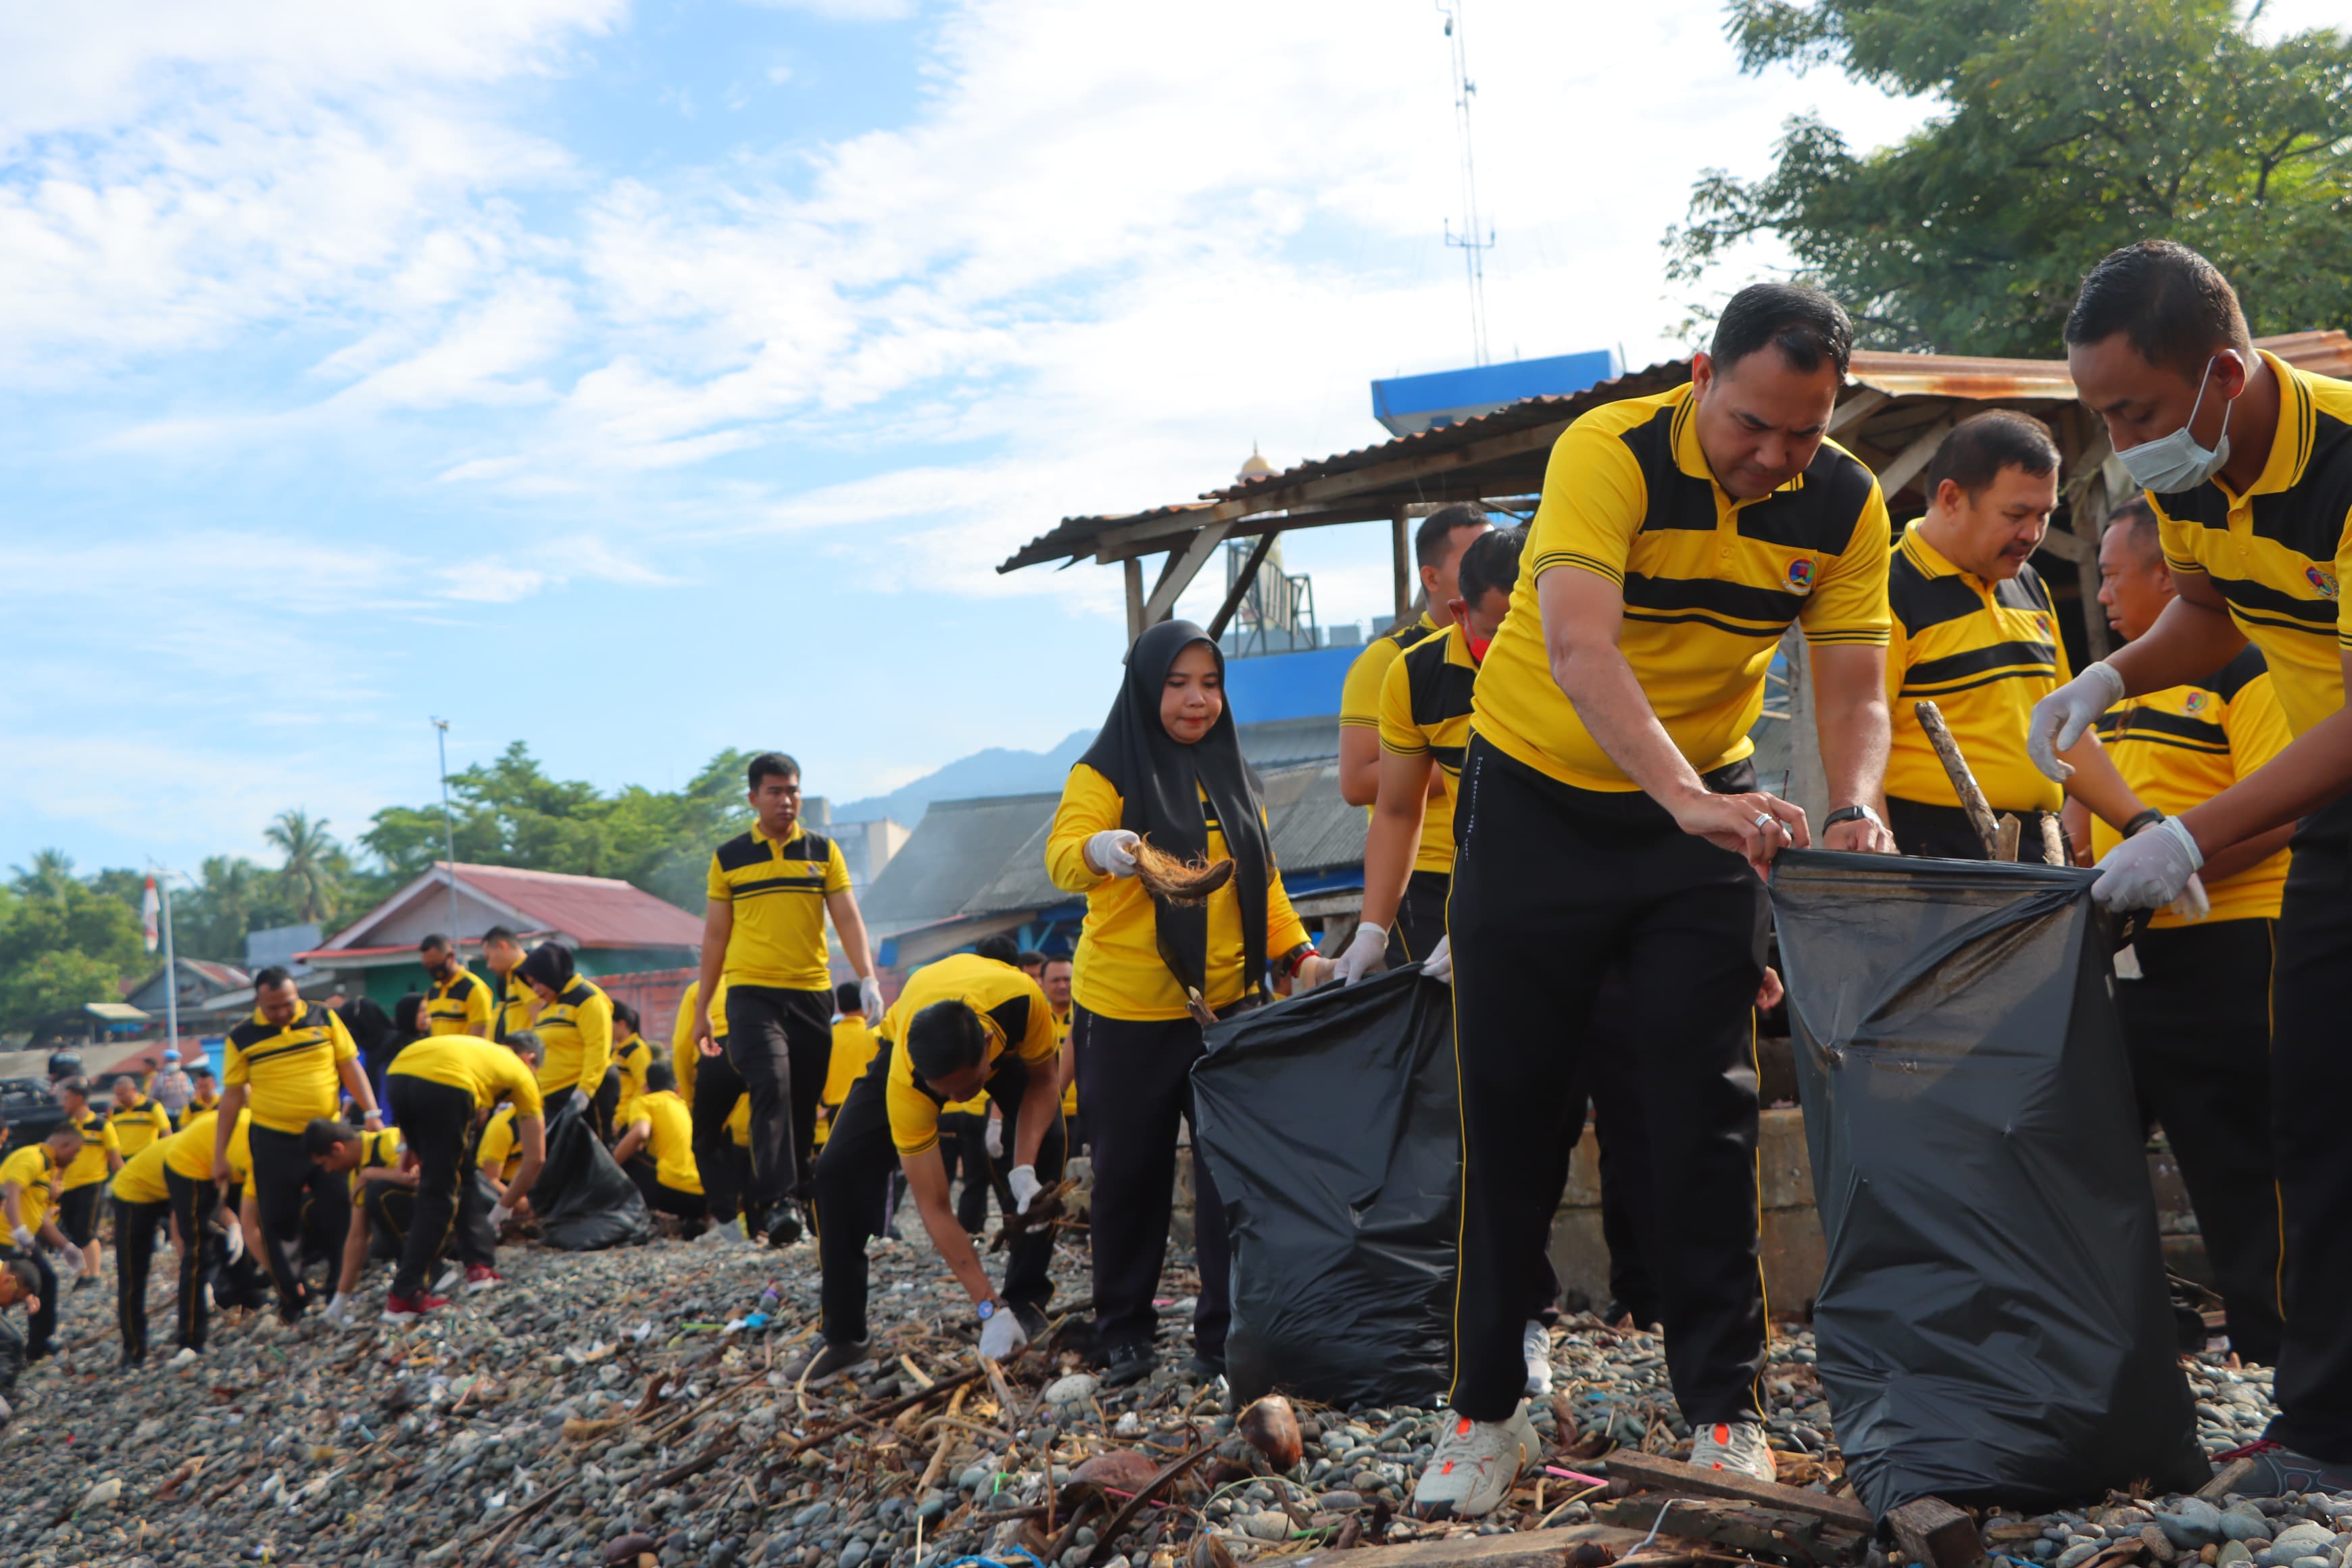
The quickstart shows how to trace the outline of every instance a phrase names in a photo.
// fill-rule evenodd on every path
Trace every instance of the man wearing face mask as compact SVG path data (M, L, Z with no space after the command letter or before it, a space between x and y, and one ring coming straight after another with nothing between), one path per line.
M419 945L420 959L432 983L425 998L430 1036L455 1036L489 1039L496 1028L499 1005L489 984L472 974L459 959L449 938L437 933L426 936Z
M1952 858L1986 859L1986 852L1914 708L1923 699L1936 701L1993 810L2020 818L2024 858L2040 859L2040 817L2056 816L2069 794L2120 828L2143 809L2089 734L2066 753L2074 775L2063 787L2043 775L2025 751L2031 709L2069 676L2052 596L2028 561L2043 539L2058 500L2059 452L2044 426L2025 415L2003 410L1973 416L1946 436L1926 470L1927 513L1906 528L1890 563L1889 599L1894 622L1885 666L1892 734L1886 780L1890 827L1906 853Z
M2058 756L2117 700L2208 679L2251 643L2262 651L2294 741L2272 761L2200 803L2120 843L2102 858L2093 897L2117 909L2155 909L2179 896L2210 857L2300 819L2278 921L2272 997L2273 1132L2285 1223L2285 1323L2274 1388L2280 1414L2249 1456L2262 1468L2234 1488L2248 1496L2352 1488L2352 1147L2341 1136L2341 1108L2352 1096L2340 996L2352 952L2352 719L2344 712L2346 648L2352 643L2339 587L2352 563L2352 384L2297 370L2254 347L2233 289L2210 262L2173 242L2144 241L2109 254L2088 275L2064 329L2079 397L2104 419L2120 461L2148 494L2177 594L2144 635L2040 702L2031 721L2033 758L2050 775L2063 776Z

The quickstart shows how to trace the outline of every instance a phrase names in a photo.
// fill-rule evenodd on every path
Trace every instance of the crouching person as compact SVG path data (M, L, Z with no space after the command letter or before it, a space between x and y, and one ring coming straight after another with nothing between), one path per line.
M652 1211L677 1218L688 1238L698 1236L708 1225L709 1207L695 1155L691 1108L676 1091L676 1074L667 1063L649 1061L642 1067L646 1091L623 1103L618 1119L624 1133L613 1152Z
M62 1124L43 1142L16 1150L0 1163L0 1219L5 1219L16 1256L35 1270L37 1300L29 1308L26 1358L36 1362L50 1354L57 1320L58 1280L42 1247L80 1258L80 1252L59 1229L58 1209L64 1172L82 1148L82 1135L73 1125Z
M1044 1325L1043 1307L1050 1296L1051 1228L1022 1236L1011 1244L1001 1298L953 1210L940 1151L939 1123L942 1106L986 1091L1003 1110L1013 1218L1061 1174L1065 1149L1058 1109L1057 1037L1050 1007L1035 981L1015 967L967 952L942 960L914 974L882 1022L880 1048L841 1107L813 1174L821 1264L822 1342L790 1373L816 1382L869 1359L866 1243L882 1231L888 1175L895 1157L933 1244L975 1305L982 1355L1003 1359L1024 1346Z

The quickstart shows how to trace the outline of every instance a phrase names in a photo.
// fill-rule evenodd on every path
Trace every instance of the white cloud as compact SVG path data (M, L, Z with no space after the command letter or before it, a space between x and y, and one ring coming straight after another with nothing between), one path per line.
M770 8L800 11L832 20L865 22L884 22L902 19L914 15L914 0L747 0L751 4Z

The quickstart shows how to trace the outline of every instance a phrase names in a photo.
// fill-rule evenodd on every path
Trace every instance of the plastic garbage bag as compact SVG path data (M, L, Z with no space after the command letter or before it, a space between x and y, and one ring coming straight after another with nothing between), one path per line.
M1212 1026L1193 1074L1198 1140L1228 1215L1233 1248L1233 1314L1226 1349L1229 1381L1245 1403L1274 1388L1339 1407L1433 1403L1448 1385L1460 1174L1459 1132L1449 988L1421 977L1417 965L1349 988L1331 987Z
M1958 1504L2010 1503L2033 1510L2149 1481L2160 1491L2198 1488L2211 1475L2196 1442L2193 1401L2179 1367L2135 1096L2114 1005L2110 929L2087 895L2095 874L2076 868L1821 853L1783 853L1771 889L1827 1266L1814 1316L1820 1370L1849 1478L1878 1514L1929 1493Z
M583 1251L650 1241L654 1231L642 1194L596 1137L583 1098L573 1093L550 1121L546 1131L547 1160L530 1194L543 1243L562 1250Z

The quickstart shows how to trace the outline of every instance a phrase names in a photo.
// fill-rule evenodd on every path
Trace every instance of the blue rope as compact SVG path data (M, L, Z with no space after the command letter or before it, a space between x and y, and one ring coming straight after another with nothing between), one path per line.
M1017 1564L1003 1560L980 1556L965 1556L936 1568L1017 1568ZM1046 1568L1045 1564L1034 1553L1022 1546L1014 1545L1008 1549L1037 1568Z

